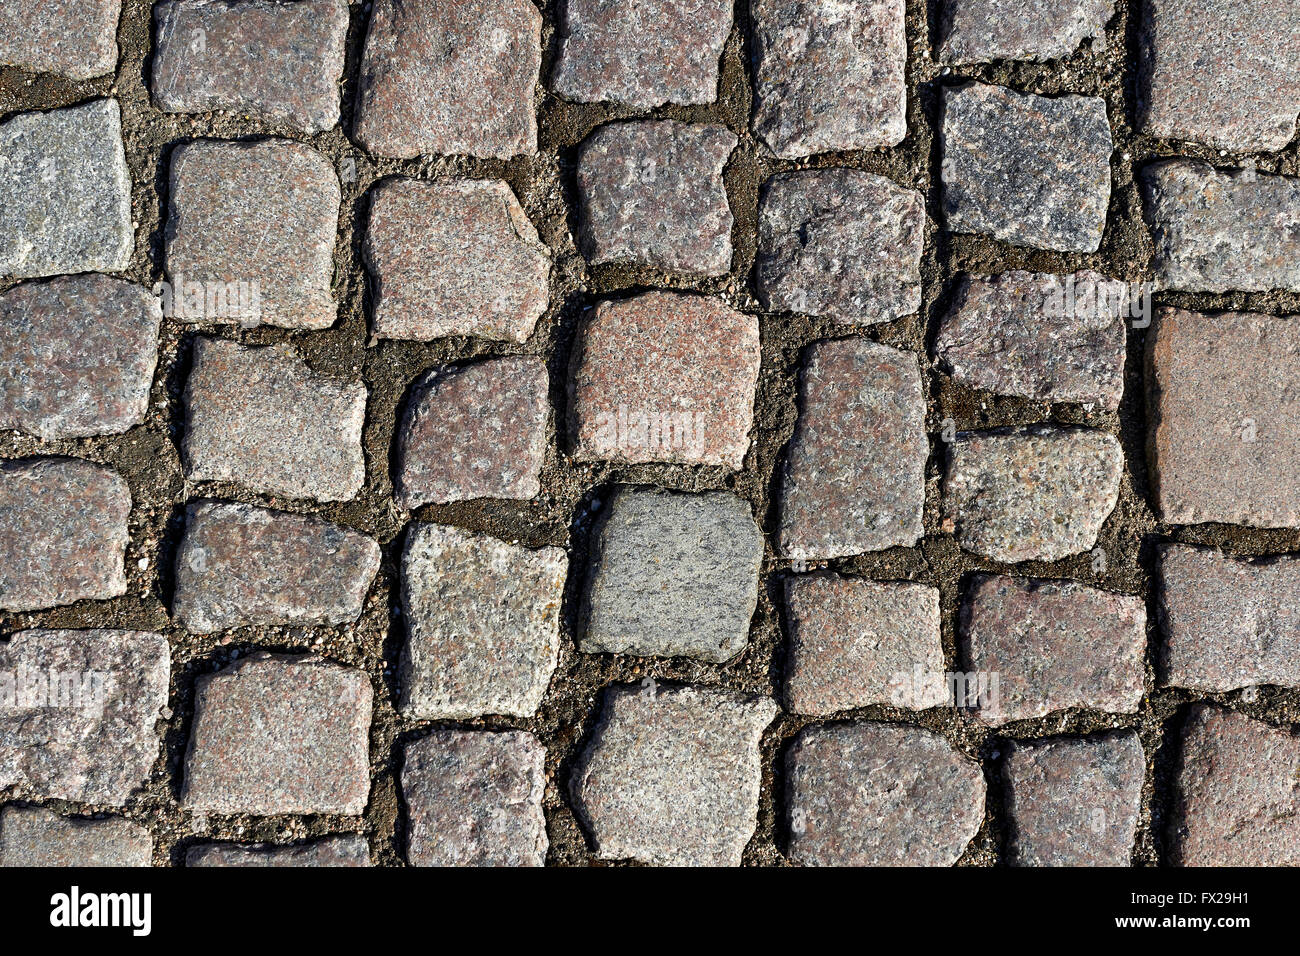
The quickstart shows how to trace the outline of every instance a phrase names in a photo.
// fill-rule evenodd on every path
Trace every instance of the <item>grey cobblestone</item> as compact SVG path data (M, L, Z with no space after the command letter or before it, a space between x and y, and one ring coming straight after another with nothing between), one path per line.
M327 838L289 847L250 846L216 843L193 846L186 854L185 863L186 867L366 867L371 865L367 840L363 836L348 835Z
M0 65L17 67L35 72L56 73L78 81L113 73L119 56L116 35L123 0L6 0L0 11Z
M938 56L941 61L952 63L973 63L1005 59L1041 61L1070 56L1086 41L1091 41L1094 50L1105 45L1105 26L1114 13L1114 0L944 0Z
M7 806L0 813L0 867L148 867L151 862L153 840L148 831L142 826L120 818L92 819L68 819L41 808L22 809Z

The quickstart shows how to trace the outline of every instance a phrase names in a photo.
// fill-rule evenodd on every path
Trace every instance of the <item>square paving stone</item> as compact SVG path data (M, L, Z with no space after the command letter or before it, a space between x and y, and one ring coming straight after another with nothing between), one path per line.
M65 606L81 600L105 600L126 594L124 559L129 537L127 522L133 503L127 482L112 469L75 458L51 457L0 462L0 610L26 611Z
M923 536L922 517L925 489L924 469L929 449L925 428L925 403L917 357L861 338L817 342L808 348L799 380L799 416L787 451L780 494L778 553L794 559L823 559L916 544Z
M993 725L1039 717L1071 708L1081 708L1113 713L1136 713L1144 693L1146 634L1145 598L1106 592L1071 581L1020 578L980 574L970 580L961 613L960 636L967 673L977 675L982 698L967 704L978 704L977 716Z
M760 205L756 282L759 295L768 311L790 311L833 318L839 322L868 324L889 321L917 312L921 303L920 267L926 221L923 198L916 190L902 189L886 178L851 169L817 169L782 173L771 179Z
M22 284L0 295L0 428L13 428L49 441L125 432L145 419L156 362L162 312L158 299L143 287L95 273Z
M123 271L128 267L134 247L131 205L131 177L125 158L118 101L101 99L65 109L17 114L0 124L0 277L29 278L67 273Z
M1300 737L1247 716L1204 705L1196 705L1184 728L1181 764L1177 779L1178 804L1170 835L1172 863L1184 866L1298 866L1300 857Z
M730 308L718 298L650 291L630 299L599 303L581 325L570 388L576 459L719 465L738 471L750 446L755 394L761 359L759 319Z
M6 0L0 7L0 66L14 66L33 72L58 74L74 80L86 80L114 72L118 54L116 35L123 0Z
M945 659L940 636L939 589L927 585L903 581L879 582L833 575L807 575L788 578L785 588L789 633L784 695L787 708L797 713L822 716L874 703L921 709L946 704Z
M1098 430L1037 425L1014 429L961 433L949 447L943 500L944 528L953 532L962 549L1003 563L1030 560L1054 561L1092 549L1103 525L1117 504L1124 457L1117 438Z
M1162 657L1162 683L1215 694L1263 684L1300 688L1300 556L1278 557L1249 561L1239 560L1217 551L1172 544L1161 551L1158 572L1162 627L1165 639Z
M764 730L779 712L775 702L765 698L746 699L722 691L696 687L660 688L653 683L607 688L598 724L571 777L571 792L577 814L593 840L599 860L634 860L662 866L739 866L745 848L756 829L761 777L759 742Z
M175 0L154 7L157 32L150 88L156 105L169 113L198 113L216 110L253 113L261 119L282 122L308 135L329 129L338 124L340 111L339 80L343 73L349 13L345 0L301 0L288 4L263 0L240 0L194 3Z
M195 634L243 626L286 624L305 625L353 623L359 618L363 603L380 563L380 547L371 537L318 518L235 503L202 500L188 505L184 535L178 548L173 614L178 624Z
M731 233L733 221L722 173L737 142L736 136L720 124L686 124L672 119L610 123L595 130L580 147L577 174L580 243L591 264L618 263L698 276L725 275L732 263Z
M731 28L733 4L728 0L650 0L641 3L622 0L567 0L559 29L562 40L551 88L563 98L583 103L606 101L641 109L669 104L690 105L713 103L718 96L719 60Z
M1160 309L1148 339L1148 441L1156 503L1162 519L1169 523L1190 524L1216 521L1259 527L1300 527L1300 345L1300 318L1244 313L1205 314L1173 309Z
M369 741L373 693L366 673L309 655L275 655L259 652L196 681L193 728L186 757L181 801L187 811L262 815L330 813L359 816L365 809L370 790Z
M1141 803L1141 792L1145 776L1145 757L1138 734L1127 731L1105 736L1013 744L1003 769L1007 792L1007 811L1011 819L1010 855L1015 866L1055 866L1124 867L1130 866Z
M532 717L540 705L558 661L560 612L568 563L566 551L555 546L534 550L448 526L418 523L409 532L402 559L401 603L408 635L402 661L402 713L417 719L467 718L490 714Z
M482 498L529 500L540 492L540 474L546 456L549 414L549 376L543 360L526 357L505 357L432 370L416 382L398 439L398 464L394 497L400 508L411 510L431 502L440 504Z
M233 481L265 494L330 501L350 500L365 482L365 460L361 442L368 391L364 385L316 375L291 345L247 347L223 340L201 337L195 340L192 366L183 395L187 425L181 448L185 475L191 481Z
M0 867L149 867L152 859L152 837L144 827L121 818L85 819L69 819L40 808L23 809L7 806L0 814Z
M745 650L758 596L759 575L763 554L763 538L747 502L725 491L690 494L622 487L615 491L594 532L578 645L583 652L662 657L684 656L720 664Z
M407 810L407 863L417 867L543 867L549 842L543 812L545 747L531 734L523 731L487 732L441 730L407 745L401 777L402 794Z
M1146 0L1143 10L1138 99L1139 131L1149 135L1194 141L1225 150L1250 152L1282 150L1294 136L1300 107L1300 6L1290 0Z
M944 0L938 58L941 62L965 64L1007 59L1041 61L1067 57L1079 49L1085 40L1092 40L1094 51L1105 45L1105 25L1115 13L1113 0Z
M1095 252L1101 247L1111 189L1110 157L1113 145L1104 99L1073 95L1045 97L972 82L964 86L944 89L941 139L943 196L942 204L948 227L955 232L987 234L1014 245L1070 252Z
M371 14L359 79L354 138L373 155L409 159L425 154L458 155L503 159L537 152L535 101L541 63L541 14L530 0L376 0Z
M958 384L1000 394L1047 402L1080 402L1113 411L1118 408L1123 394L1127 319L1130 315L1131 294L1127 283L1107 279L1091 271L1057 275L1012 271L988 279L963 275L954 293L952 307L939 328L934 350L936 357Z
M185 322L236 324L248 327L264 324L294 329L326 329L336 321L336 304L331 290L334 247L341 196L339 180L329 159L310 147L278 138L252 142L201 141L182 145L172 153L169 185L170 209L165 232L167 269L174 317Z
M1149 165L1141 175L1154 244L1154 266L1158 288L1192 292L1265 292L1276 289L1300 292L1300 177L1263 174L1251 169L1219 170L1199 161L1172 160Z
M442 180L430 182L393 178L380 184L373 193L363 255L374 282L376 297L373 331L380 338L429 340L445 336L466 335L521 343L528 339L548 305L551 257L509 186L501 180Z
M983 822L986 786L979 765L956 750L940 736L924 729L878 723L807 727L795 740L785 757L789 835L788 857L796 863L814 866L949 866L956 862Z
M904 0L754 0L751 7L754 90L753 130L780 159L796 159L835 150L865 150L896 145L906 137L906 46Z
M226 843L216 843L197 845L188 850L185 859L186 867L371 867L368 841L361 835L340 835L293 846L244 846Z
M120 807L149 780L161 746L156 724L168 703L170 656L168 641L159 634L116 630L27 630L0 644L0 793L35 800L58 799Z

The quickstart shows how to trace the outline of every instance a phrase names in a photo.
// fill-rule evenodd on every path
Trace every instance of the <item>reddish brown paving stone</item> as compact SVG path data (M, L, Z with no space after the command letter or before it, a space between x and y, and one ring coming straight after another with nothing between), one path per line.
M168 704L170 653L167 640L159 634L116 630L27 630L0 644L0 793L35 800L57 799L120 807L149 782L162 742L156 725Z
M14 66L31 71L60 74L74 80L85 80L114 72L118 55L116 37L122 4L121 0L6 0L0 7L0 66Z
M371 14L358 86L354 138L373 155L406 159L428 154L459 155L503 159L537 152L537 127L534 102L541 64L541 15L530 0L376 0Z
M1147 344L1148 450L1152 468L1155 504L1164 522L1188 524L1218 521L1257 527L1300 527L1300 357L1300 317L1237 313L1210 315L1169 308L1158 310Z
M1092 40L1095 51L1105 44L1105 26L1115 12L1113 0L962 0L944 0L941 18L941 37L937 56L941 62L965 64L1007 59L1042 61L1070 56L1087 40Z
M789 642L784 693L786 705L792 712L822 716L870 704L891 704L919 710L946 703L945 660L940 637L939 590L927 585L903 581L879 582L833 575L789 577L785 589L789 628Z
M181 802L189 811L262 815L331 813L360 816L366 807L370 789L369 742L373 693L366 673L307 655L275 655L259 652L215 673L202 676L196 682L193 728L186 757Z
M162 317L160 303L146 288L105 276L94 274L62 277L46 282L27 282L0 295L0 428L14 428L46 440L123 433L144 420L157 358L159 330Z
M914 544L923 536L924 470L929 448L925 430L925 403L916 356L862 339L815 342L806 353L799 386L799 417L786 456L780 499L778 554L797 559L831 558Z
M224 843L201 844L192 847L186 852L185 867L371 867L368 841L362 835L343 835L325 838L294 846L246 846Z
M375 282L376 302L373 333L382 338L427 340L450 335L472 335L490 339L524 342L532 333L549 300L550 255L507 183L497 180L442 180L434 182L395 179L386 181L374 190L363 255Z
M1290 0L1253 0L1247 4L1231 0L1150 0L1143 4L1142 37L1137 104L1139 131L1150 135L1197 142L1231 151L1277 151L1286 146L1294 136L1300 107L1300 7Z
M720 124L686 124L672 119L610 123L597 129L581 144L577 173L581 247L592 265L619 263L699 276L725 275L732 261L731 233L734 221L723 180L723 170L737 142L736 136Z
M1177 778L1177 814L1171 829L1171 862L1184 866L1300 866L1300 738L1270 724L1206 705L1195 706L1183 731L1182 759Z
M1162 628L1165 640L1162 657L1162 681L1167 685L1215 694L1264 684L1300 688L1300 558L1293 556L1244 561L1216 551L1172 544L1162 550L1158 570Z
M200 141L180 146L172 154L170 170L170 206L166 229L166 267L171 290L171 313L184 322L263 324L295 329L327 329L338 317L331 287L334 271L333 257L341 195L339 180L328 158L308 146L278 138L251 142ZM218 290L228 290L225 302L217 297Z
M961 613L960 632L962 651L968 674L982 675L979 687L988 691L978 702L977 716L992 725L1040 717L1074 707L1113 713L1136 713L1144 693L1146 634L1145 599L1106 592L1071 581L1020 578L981 574L971 578Z
M234 481L265 494L330 501L351 500L365 483L365 461L361 442L367 396L366 386L315 375L291 345L247 347L223 340L199 337L194 343L193 362L184 393L187 426L181 449L185 475L191 481Z
M740 470L750 445L755 392L761 357L758 319L730 308L718 298L651 291L625 300L598 303L580 329L571 383L571 418L576 441L574 455L579 460L609 460L631 463L660 462L718 465Z
M1141 792L1145 777L1145 757L1138 734L1128 731L1109 735L1014 744L1002 770L1007 789L1007 812L1011 819L1010 855L1015 866L1130 866L1141 805Z
M133 503L127 482L112 469L75 458L51 457L0 462L0 610L27 611L69 605L81 600L107 600L127 593L124 558L129 539L127 522Z
M481 498L530 499L538 494L547 445L549 375L543 360L525 357L509 357L480 361L463 366L434 369L416 382L398 440L399 462L393 495L400 508L411 510L430 502L443 503Z
M407 808L407 862L412 866L543 866L548 845L543 809L545 749L532 734L521 731L489 732L441 730L407 745L401 777L402 795Z
M978 764L958 752L939 735L920 728L874 723L811 726L800 733L785 756L789 836L788 857L798 864L819 866L949 866L956 862L983 822L986 785Z
M695 105L715 102L718 92L719 60L733 21L731 0L652 0L630 4L621 0L568 0L559 29L562 40L551 86L563 98L583 103L607 101L642 109L666 104Z
M250 625L297 624L348 624L356 621L380 563L380 546L368 536L321 519L237 503L202 501L189 504L184 534L178 549L173 614L177 623L194 634Z
M137 824L118 817L99 819L70 819L41 808L22 809L10 806L0 811L0 867L146 867L151 864L153 840L148 830Z

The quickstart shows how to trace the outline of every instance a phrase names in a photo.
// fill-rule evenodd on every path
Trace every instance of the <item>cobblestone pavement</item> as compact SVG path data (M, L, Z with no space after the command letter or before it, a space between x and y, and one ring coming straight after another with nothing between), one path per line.
M3 0L0 25L0 863L263 866L677 864L1300 864L1300 241L1300 6L1289 0L494 0Z

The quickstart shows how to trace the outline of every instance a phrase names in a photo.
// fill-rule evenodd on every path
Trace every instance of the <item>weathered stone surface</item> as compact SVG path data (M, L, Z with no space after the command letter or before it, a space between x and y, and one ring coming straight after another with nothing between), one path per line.
M630 463L663 462L716 465L740 470L750 445L755 393L761 358L758 318L734 310L717 298L650 291L630 299L598 304L581 327L571 383L571 410L578 460L611 460Z
M1066 276L1012 271L987 279L963 275L956 289L951 310L941 324L935 344L935 355L957 383L999 394L1043 401L1096 404L1107 410L1118 409L1123 393L1127 319L1131 312L1129 286L1087 270Z
M401 600L408 638L402 661L402 711L415 719L467 718L490 714L530 717L538 710L558 660L560 611L567 569L567 554L560 548L529 549L448 526L417 523L409 533L402 559Z
M1116 437L1093 429L1040 426L959 434L949 450L943 502L945 528L954 532L962 549L1002 562L1030 560L1054 561L1093 548L1100 530L1117 503L1124 458Z
M711 276L727 274L732 264L732 217L722 173L738 140L727 128L714 124L687 124L670 119L611 123L597 129L580 147L577 174L582 249L592 264L621 263L694 275Z
M214 674L200 676L196 682L194 722L185 763L182 802L188 810L261 815L330 813L359 815L365 810L370 788L368 745L372 708L372 689L365 673L308 655L277 655L258 652Z
M747 502L726 492L688 494L624 487L616 490L593 536L591 566L587 577L579 644L583 652L665 657L684 656L719 663L734 657L746 648L751 618L756 607L764 541Z
M250 625L293 624L342 624L356 622L380 561L380 546L368 536L321 519L235 503L202 500L188 506L185 532L178 550L173 613L178 624L194 634Z
M924 418L926 409L917 360L913 355L860 338L817 342L807 350L799 386L799 417L786 456L780 499L778 551L783 556L799 559L831 558L914 544L923 536L924 472L928 449Z
M106 600L126 593L124 558L129 536L127 521L133 503L126 481L111 469L75 458L51 457L0 462L0 610L27 611L68 605L84 599Z
M923 197L914 190L900 188L884 177L849 169L816 169L782 173L772 178L759 208L759 244L756 268L757 291L769 311L791 311L834 318L840 322L870 324L896 319L916 312L921 304L920 265L924 241L925 214Z
M187 424L181 450L186 477L192 481L233 481L266 494L337 502L353 498L365 482L365 460L361 442L368 392L364 385L316 375L291 346L245 347L229 341L200 337L194 341L192 368L183 394Z
M278 138L252 142L201 141L182 145L173 152L170 170L170 211L166 226L166 264L170 287L170 312L180 321L254 326L263 324L295 329L326 329L336 321L336 305L332 293L333 255L341 195L339 180L328 158L308 146Z
M346 0L301 0L289 4L259 0L209 0L203 3L174 0L154 7L157 36L150 87L155 103L167 113L191 113L226 110L252 113L263 119L282 122L308 135L330 129L338 123L340 112L339 81L343 72L349 15Z
M940 637L939 590L931 586L905 581L879 582L831 575L791 576L785 586L789 639L784 692L786 706L794 712L821 716L872 704L891 704L920 710L947 702L944 655Z
M41 808L22 809L7 806L0 814L0 867L146 867L151 864L152 838L145 828L121 818L89 819L68 819Z
M945 0L941 24L941 37L938 53L939 61L951 63L972 63L1005 59L1041 61L1070 56L1086 40L1092 40L1095 48L1105 42L1105 26L1114 14L1114 0Z
M1003 769L1007 792L1007 808L1011 821L1010 857L1016 866L1100 866L1123 867L1130 866L1145 774L1145 758L1139 737L1130 731L1105 736L1013 744Z
M159 301L141 286L94 274L25 283L0 295L0 428L12 428L48 440L121 433L140 423L145 416L156 362L161 313Z
M433 182L397 179L384 182L374 190L363 254L375 285L374 333L381 338L428 340L444 336L468 335L524 343L549 303L550 254L507 183L499 180L444 180Z
M718 93L719 60L733 21L731 0L652 0L630 3L619 0L568 0L560 28L562 40L551 88L562 97L582 103L608 101L636 108L648 108L666 104L695 105L715 102Z
M1257 562L1239 560L1217 551L1172 544L1162 551L1158 570L1162 625L1165 641L1162 657L1162 681L1167 685L1214 693L1261 685L1300 687L1300 557L1280 557Z
M758 741L779 710L769 698L744 699L721 691L697 687L659 688L651 681L641 685L610 687L605 694L601 717L570 781L575 810L594 841L599 859L630 859L650 864L676 866L736 866L756 828L761 771Z
M168 641L159 634L111 630L27 630L0 644L0 792L35 800L58 799L121 807L149 778L159 752L160 739L155 726L168 701L170 658Z
M399 507L410 510L430 502L443 503L481 498L530 499L540 491L540 474L546 454L549 413L549 376L543 360L525 357L507 357L476 362L465 366L436 368L417 381L402 426L398 445L399 461L394 496Z
M294 846L244 846L226 843L216 843L197 845L188 850L185 861L187 867L371 867L368 842L363 835L341 835L321 839Z
M1169 308L1157 311L1154 328L1148 335L1148 446L1157 508L1165 522L1187 524L1217 521L1260 527L1300 527L1300 369L1300 318L1243 313L1208 315Z
M1260 721L1205 705L1195 707L1184 730L1182 762L1178 777L1178 815L1171 831L1173 862L1185 866L1300 866L1300 793L1295 782L1300 778L1300 737Z
M790 836L788 855L795 863L824 866L950 866L958 859L983 822L986 787L979 766L934 733L917 728L874 723L808 727L796 739L785 756Z
M1194 141L1231 151L1275 151L1284 148L1294 136L1300 107L1300 7L1289 0L1254 0L1248 4L1226 0L1151 0L1143 4L1142 47L1138 102L1139 130L1149 135Z
M1145 668L1145 602L1143 597L1114 594L1069 581L976 575L970 582L960 621L962 650L968 671L982 676L980 700L966 702L978 705L977 716L993 725L1039 717L1074 707L1114 713L1136 713L1143 697Z
M359 81L354 138L374 155L409 159L424 154L460 155L504 159L537 152L537 129L534 100L541 66L541 15L530 0L376 0L371 14Z
M122 0L6 0L0 7L0 66L14 66L34 72L56 73L78 81L113 73L118 54L116 35Z
M1203 162L1173 160L1151 164L1142 173L1147 212L1155 245L1154 264L1157 286L1178 291L1220 292L1233 291L1262 292L1277 289L1300 291L1300 177L1256 173L1255 169L1218 170Z
M943 125L941 133L943 208L949 228L957 232L984 233L1014 245L1070 252L1098 251L1104 232L1111 188L1110 157L1113 147L1105 102L1101 98L1072 95L1045 97L972 82L962 87L945 89Z
M754 69L754 131L780 159L795 159L833 150L857 150L893 146L906 137L906 65L905 7L903 0L753 0L751 10Z
M126 270L133 251L134 236L131 221L131 176L125 160L118 102L103 98L64 109L16 114L0 126L0 277L26 278L70 273Z
M413 866L543 866L548 844L543 810L545 749L533 735L524 731L476 732L441 730L406 746L400 785L407 809L407 862Z

